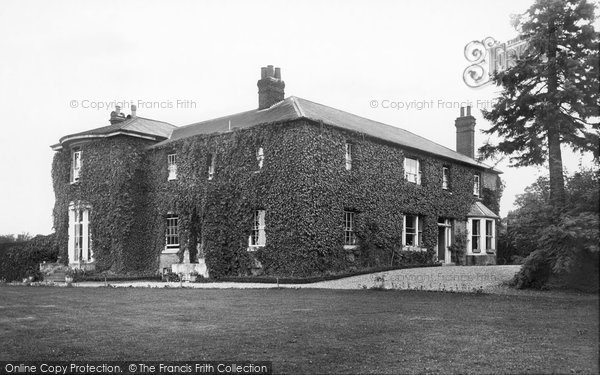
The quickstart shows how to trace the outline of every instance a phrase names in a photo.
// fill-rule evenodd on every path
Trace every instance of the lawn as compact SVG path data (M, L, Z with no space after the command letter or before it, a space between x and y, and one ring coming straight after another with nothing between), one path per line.
M251 290L13 287L0 285L0 360L207 360L270 360L275 372L332 373L498 372L503 373L598 372L598 296L544 293L534 296L438 293L434 292L358 290L354 291L277 289Z

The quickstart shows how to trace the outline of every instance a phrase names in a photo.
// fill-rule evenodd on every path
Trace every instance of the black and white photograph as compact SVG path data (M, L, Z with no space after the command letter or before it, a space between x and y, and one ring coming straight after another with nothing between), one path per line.
M596 0L302 0L286 1L264 0L0 0L0 374L599 374L600 130L600 2Z

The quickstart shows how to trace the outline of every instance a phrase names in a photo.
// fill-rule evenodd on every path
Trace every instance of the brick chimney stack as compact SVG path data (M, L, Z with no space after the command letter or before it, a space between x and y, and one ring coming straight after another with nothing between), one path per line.
M119 106L115 106L115 111L112 111L110 115L110 120L109 120L112 126L113 125L119 123L125 120L126 118L124 114L122 113L121 112L121 107Z
M465 115L465 108L461 106L460 115L455 121L456 131L456 151L471 158L474 158L474 148L475 144L474 142L475 126L476 120L471 114L471 106L467 106Z
M271 64L266 67L261 67L261 79L257 82L259 97L259 110L268 108L284 99L284 93L285 83L281 79L281 72L280 68L274 68Z

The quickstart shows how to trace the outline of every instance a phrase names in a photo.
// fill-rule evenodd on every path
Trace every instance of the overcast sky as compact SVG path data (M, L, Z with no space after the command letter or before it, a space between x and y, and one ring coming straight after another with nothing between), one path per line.
M50 175L53 152L49 146L58 142L61 136L106 125L115 102L138 104L138 115L181 125L256 108L260 67L271 64L281 68L287 96L294 95L409 130L455 150L455 121L461 103L473 102L478 129L490 127L478 111L498 94L498 88L471 89L463 83L462 74L468 63L462 52L468 42L491 36L499 40L513 39L517 34L510 25L509 14L523 12L532 2L520 0L486 1L244 1L31 1L1 0L0 5L0 213L0 234L17 233L45 234L52 232L52 210L54 199ZM510 168L501 162L506 187L501 210L502 217L512 208L514 197L544 172L543 168ZM372 100L414 103L409 109L372 108ZM569 171L576 169L581 157L568 153L565 162ZM475 144L480 145L486 138L478 132ZM417 103L434 103L425 108Z

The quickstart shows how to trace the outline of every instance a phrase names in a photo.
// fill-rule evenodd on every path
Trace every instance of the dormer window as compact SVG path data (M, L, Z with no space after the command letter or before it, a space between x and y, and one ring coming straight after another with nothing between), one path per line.
M212 180L214 178L216 161L215 155L211 153L212 154L208 154L207 162L208 174L208 180Z
M82 165L82 152L80 148L74 148L72 152L71 159L71 168L70 181L71 183L75 183L79 182L80 177L80 173Z
M256 157L258 165L258 170L262 169L264 161L264 151L262 147L259 147L256 153Z
M345 147L345 167L348 171L352 169L352 144L348 142L346 142Z
M421 183L421 175L420 164L419 160L410 158L404 158L404 178L408 181L420 185Z
M177 179L177 169L176 158L176 154L172 153L174 154L168 154L167 158L168 166L168 181Z
M473 195L479 197L480 195L480 177L478 174L474 174L473 179Z

